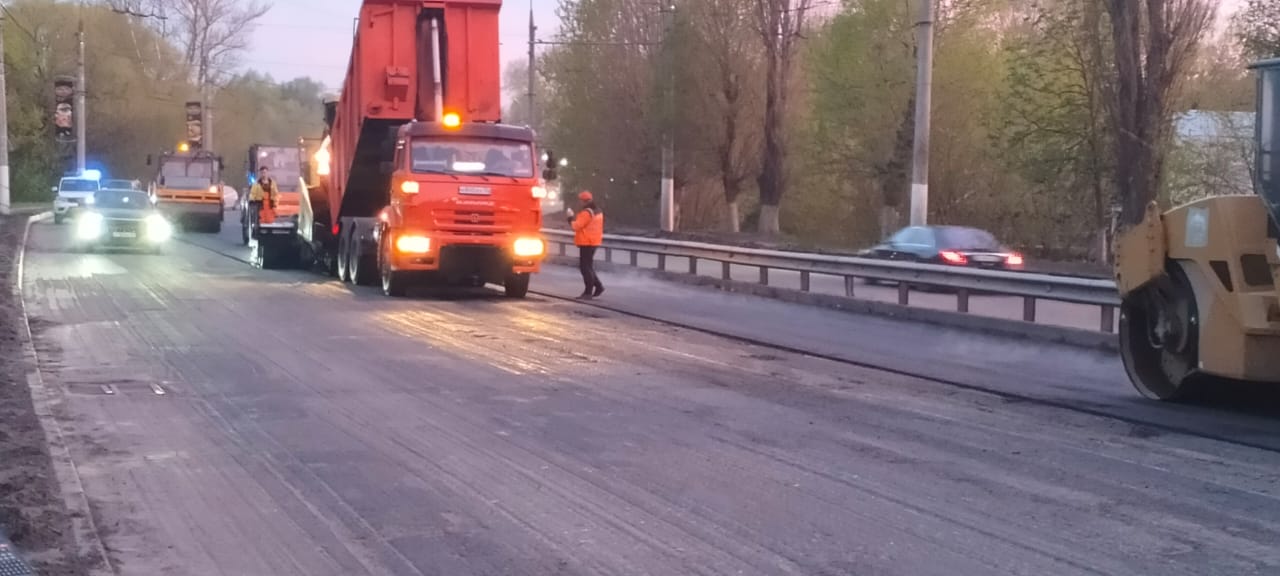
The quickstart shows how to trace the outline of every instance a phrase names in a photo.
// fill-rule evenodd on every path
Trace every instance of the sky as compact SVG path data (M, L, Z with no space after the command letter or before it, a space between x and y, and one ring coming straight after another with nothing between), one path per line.
M328 89L336 93L341 87L350 53L354 18L358 15L361 0L271 0L272 8L261 20L250 49L244 58L243 67L268 73L278 80L286 80L301 76L309 76L324 83ZM500 53L504 68L511 60L527 60L528 17L531 1L538 26L538 38L551 38L559 22L555 14L557 0L516 0L505 2L500 13Z
M324 83L328 89L336 93L341 87L350 52L353 23L361 4L361 0L271 0L272 8L263 18L242 67L269 73L279 81L308 75ZM555 13L558 0L515 0L504 3L500 16L500 53L504 68L510 61L527 59L527 36L528 16L531 4L538 27L538 39L551 39L560 23ZM1225 14L1232 14L1245 0L1221 0L1222 9Z

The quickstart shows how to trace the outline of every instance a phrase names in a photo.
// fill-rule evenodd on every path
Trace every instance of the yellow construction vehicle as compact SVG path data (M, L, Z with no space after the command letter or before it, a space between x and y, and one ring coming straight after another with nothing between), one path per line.
M1230 195L1205 198L1161 212L1155 204L1149 206L1142 223L1119 236L1116 247L1115 279L1121 296L1120 350L1129 378L1143 396L1160 400L1184 400L1195 387L1219 379L1280 384L1280 143L1280 58L1253 64L1258 77L1255 173L1257 195Z

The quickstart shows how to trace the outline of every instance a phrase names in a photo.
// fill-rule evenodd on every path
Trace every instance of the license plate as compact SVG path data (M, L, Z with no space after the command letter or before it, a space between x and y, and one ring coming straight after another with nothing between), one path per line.
M115 238L136 238L137 234L134 232L113 232L112 236Z
M977 262L992 263L1000 261L1000 258L996 256L976 256L972 259Z
M489 187L469 186L459 187L459 194L463 195L480 196L486 196L491 195L491 190Z

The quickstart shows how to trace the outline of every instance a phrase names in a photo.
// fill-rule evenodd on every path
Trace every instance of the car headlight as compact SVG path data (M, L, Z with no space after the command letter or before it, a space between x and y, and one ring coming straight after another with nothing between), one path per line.
M534 199L544 199L547 195L547 191L545 187L540 185L536 185L531 187L531 194Z
M83 240L90 240L98 238L103 233L103 216L95 212L87 212L79 216L76 221L76 238Z
M543 241L538 238L520 238L515 241L513 249L514 254L519 257L530 257L542 255L545 249Z
M146 236L148 240L156 242L162 242L168 240L172 233L172 226L161 214L150 214L145 221Z
M428 237L417 235L404 235L397 238L395 246L398 251L408 253L426 253L430 251L431 247L431 241Z

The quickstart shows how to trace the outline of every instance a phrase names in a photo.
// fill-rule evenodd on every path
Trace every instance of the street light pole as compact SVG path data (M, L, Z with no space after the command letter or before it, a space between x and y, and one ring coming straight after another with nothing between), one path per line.
M674 180L674 160L673 127L675 114L674 105L674 94L675 68L673 39L674 17L675 6L672 0L663 0L664 4L661 11L665 20L663 38L666 73L664 92L664 106L661 155L662 159L660 203L660 229L665 232L675 231Z
M531 128L536 126L536 104L535 100L536 64L535 50L536 36L536 28L534 18L532 0L530 2L528 37L528 91L527 96L528 100L527 104L528 108L528 124Z
M3 36L3 30L5 22L5 14L0 10L0 214L8 215L10 211L10 197L8 124L7 119L7 91L5 82Z
M933 58L933 40L934 0L918 0L920 4L920 19L917 25L917 73L915 127L910 205L910 225L915 226L923 226L927 224L931 109L931 89Z
M76 174L83 174L86 168L86 136L87 114L85 92L86 73L85 68L85 38L83 12L84 4L83 0L80 4L80 16L78 30L77 82L75 89L76 157Z

